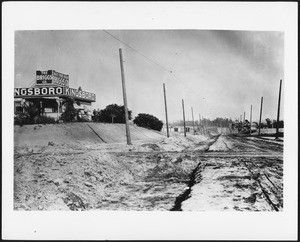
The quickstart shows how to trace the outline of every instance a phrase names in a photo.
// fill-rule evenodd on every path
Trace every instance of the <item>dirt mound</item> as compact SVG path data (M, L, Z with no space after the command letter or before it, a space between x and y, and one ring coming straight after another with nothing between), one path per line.
M226 136L221 135L216 141L216 142L211 145L208 150L209 151L227 151L232 149L232 143L228 140L224 137Z
M190 139L186 139L186 144L183 137L180 142L164 137L160 140L135 141L133 145L127 146L126 142L94 145L90 148L84 147L73 148L69 145L51 143L45 146L29 147L16 147L14 155L14 210L71 210L75 211L86 210L170 210L173 206L177 197L186 186L190 174L199 161L195 155L184 155L179 153L159 154L154 152L164 151L164 147L172 151L177 149L181 150L193 145ZM146 131L148 139L159 134Z
M14 155L14 209L19 210L99 210L171 210L176 198L185 187L190 173L198 163L196 157L184 156L180 154L155 154L162 151L182 151L196 146L207 139L203 136L173 137L168 138L161 133L132 125L130 127L132 145L126 145L125 125L119 124L90 123L81 123L15 126L14 133L15 140Z

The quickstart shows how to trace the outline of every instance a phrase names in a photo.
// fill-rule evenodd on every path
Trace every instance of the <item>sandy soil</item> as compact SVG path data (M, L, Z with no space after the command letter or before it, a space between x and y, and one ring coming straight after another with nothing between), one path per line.
M195 211L221 211L226 210L249 211L281 211L283 208L283 187L282 178L283 174L282 145L279 143L269 143L251 138L233 138L229 136L220 136L216 142L210 146L209 151L229 151L228 153L238 152L240 156L208 157L203 157L199 163L197 172L193 179L195 180L195 184L191 189L189 196L181 205L182 210ZM249 151L251 155L245 155L245 150Z
M73 134L74 130L70 125L60 127L50 126L15 127L14 174L14 210L181 210L204 211L210 210L261 211L281 211L283 207L282 161L283 146L279 143L273 143L250 138L241 138L215 134L182 136L173 134L169 139L156 132L134 127L133 132L133 145L128 146L125 141L115 142L116 137L122 132L123 126L118 126L119 130L113 126L93 126L93 133L85 124L81 136L86 131L89 135L82 137ZM106 142L100 142L98 137L94 133L94 130L106 138ZM47 136L43 142L36 142L43 137L42 133ZM66 138L62 133L62 127L65 132L70 132ZM55 139L56 132L61 133L60 138ZM110 129L114 129L110 136Z

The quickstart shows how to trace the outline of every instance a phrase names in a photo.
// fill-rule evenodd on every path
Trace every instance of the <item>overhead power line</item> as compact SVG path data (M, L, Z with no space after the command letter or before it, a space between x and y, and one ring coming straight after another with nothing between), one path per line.
M175 79L179 80L181 84L187 88L189 90L194 93L198 95L194 90L190 88L186 85L184 83L174 72L175 71L170 70L167 68L161 65L145 55L128 44L124 42L112 34L105 30L103 30L105 33L109 35L113 38L129 48L138 54L154 64L162 69L167 72L172 74L172 75Z
M143 54L143 53L140 52L126 43L121 40L107 31L106 30L102 30L106 33L112 37L126 46L132 50L145 58L154 64L158 66L162 69L170 73L172 73L172 71L159 64Z

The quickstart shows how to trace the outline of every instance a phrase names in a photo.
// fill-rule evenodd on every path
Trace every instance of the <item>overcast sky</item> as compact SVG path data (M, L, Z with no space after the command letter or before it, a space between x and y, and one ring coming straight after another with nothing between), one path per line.
M282 32L185 30L107 30L107 31L142 54L139 54L101 30L61 31L15 31L15 87L28 87L34 82L36 70L53 70L70 75L70 87L77 88L81 86L83 90L96 93L96 101L90 109L98 108L103 109L106 105L116 103L123 106L119 53L121 47L123 51L128 106L135 116L139 113L149 113L165 121L163 93L163 83L166 84L169 120L174 121L182 119L182 112L181 99L185 100L186 119L191 121L191 107L193 107L195 120L199 119L199 113L206 118L226 117L234 119L245 113L249 120L250 105L253 104L253 120L259 120L260 97L264 96L263 119L267 118L276 119L278 98L279 80L284 78L284 36ZM284 96L282 91L281 117L283 117L283 106Z

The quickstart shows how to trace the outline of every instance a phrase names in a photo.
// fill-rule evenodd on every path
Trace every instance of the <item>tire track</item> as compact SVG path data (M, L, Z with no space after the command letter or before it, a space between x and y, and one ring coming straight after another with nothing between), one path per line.
M245 160L242 160L245 166L249 171L252 175L253 179L255 179L258 183L266 199L269 204L275 211L279 211L279 208L282 208L282 205L280 204L278 205L274 203L270 197L268 191L267 193L267 189L263 187L261 180L260 181L261 173L259 172L253 172L247 164ZM272 192L272 189L271 191L276 198L276 199L280 201L276 193ZM275 188L277 189L277 187L268 179ZM254 163L250 163L252 164L257 168L258 168ZM265 172L264 175L266 176Z
M227 143L223 140L222 140L224 144L229 152L225 152L218 154L215 152L210 152L209 149L219 138L220 134L214 141L209 143L207 149L202 153L197 155L198 158L202 157L219 158L240 158L243 163L251 175L251 179L257 180L258 187L260 191L260 194L263 194L262 198L266 199L266 206L270 206L272 210L281 211L282 207L281 199L277 193L280 192L279 188L273 183L266 173L262 171L262 173L270 183L273 187L269 187L269 185L264 184L265 181L260 180L261 174L253 171L249 165L248 166L244 158L261 158L265 157L276 158L282 159L282 154L277 153L273 153L267 154L264 148L257 146L247 142L243 144L246 148L248 147L254 148L257 152L241 152L233 154L234 150L228 147ZM190 179L188 186L176 199L174 206L170 211L182 211L182 203L191 197L192 189L193 186L199 183L203 180L202 173L205 169L206 165L212 165L212 164L200 161L196 167L191 174ZM240 143L242 141L236 140L231 138L232 142L236 142ZM259 167L252 162L253 165L261 172ZM212 169L221 169L223 168L218 166Z

